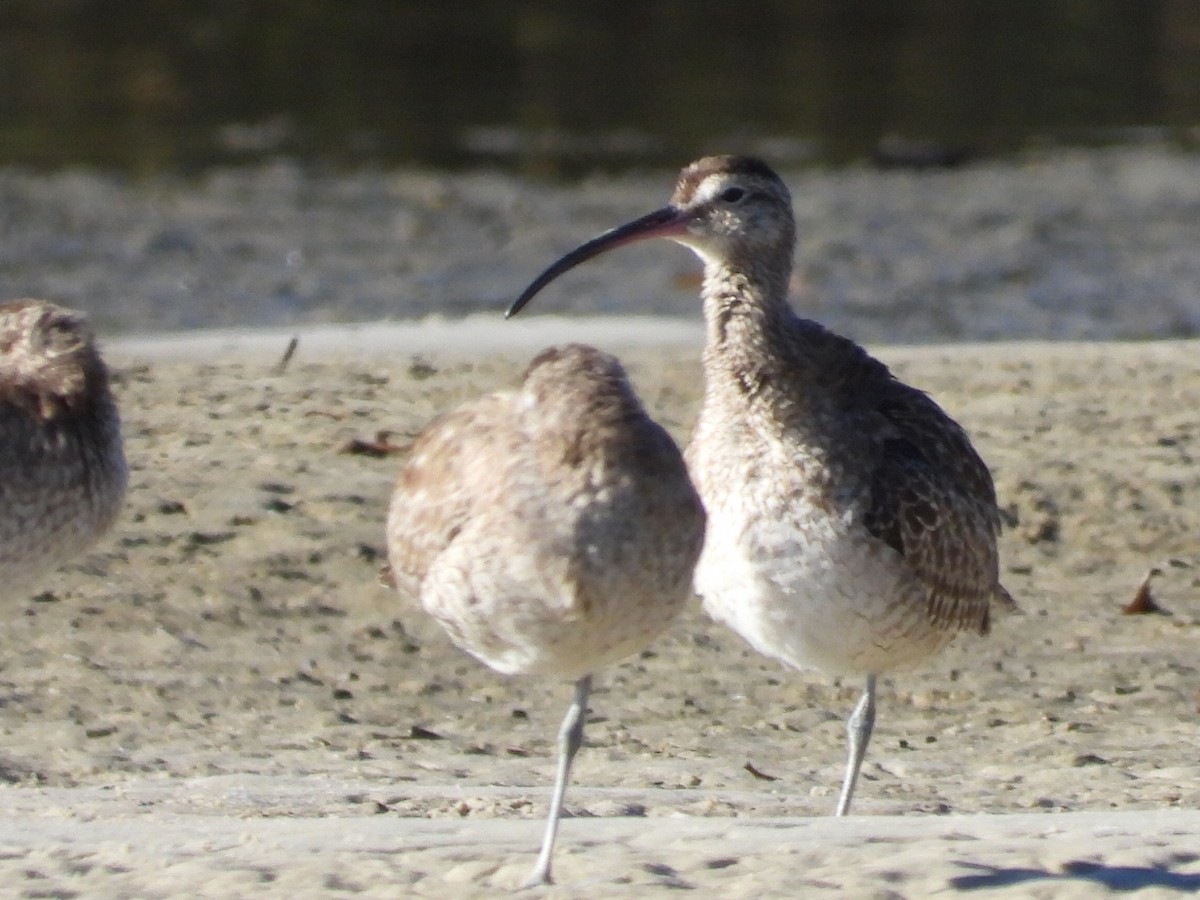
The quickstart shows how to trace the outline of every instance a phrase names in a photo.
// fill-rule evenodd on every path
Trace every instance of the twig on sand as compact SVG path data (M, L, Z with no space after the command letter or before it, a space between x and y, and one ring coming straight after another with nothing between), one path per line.
M274 374L279 375L283 374L290 362L298 346L299 340L299 335L294 335L290 340L282 356L274 369Z

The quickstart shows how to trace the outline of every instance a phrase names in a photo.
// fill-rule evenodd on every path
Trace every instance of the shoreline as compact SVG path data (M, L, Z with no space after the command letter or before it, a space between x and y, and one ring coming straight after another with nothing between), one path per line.
M533 314L509 322L498 316L475 314L455 321L436 317L408 321L386 320L370 322L282 327L202 329L155 333L130 333L102 337L103 350L118 358L165 361L278 359L293 338L299 339L294 359L309 361L385 358L393 354L408 355L434 354L449 358L525 356L553 343L588 342L608 351L693 348L698 355L703 345L703 325L698 319L650 316L564 316ZM1200 337L1102 340L1044 340L944 341L866 344L870 352L900 358L916 357L929 352L969 355L997 361L1024 352L1087 356L1094 352L1141 351L1160 346L1200 347Z
M294 359L312 361L325 359L382 358L394 354L418 355L431 353L451 357L516 356L531 354L550 344L583 341L603 348L700 347L704 336L701 323L680 318L625 316L599 317L528 316L509 322L498 316L479 314L456 320L433 318L410 321L383 321L348 324L312 325L293 328L218 329L114 336L103 340L106 353L149 360L252 359L279 358L293 337L299 339Z

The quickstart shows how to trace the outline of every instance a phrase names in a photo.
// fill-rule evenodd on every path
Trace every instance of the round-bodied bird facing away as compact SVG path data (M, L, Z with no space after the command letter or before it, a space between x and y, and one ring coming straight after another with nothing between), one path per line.
M963 430L924 393L901 382L857 344L793 313L786 296L792 267L794 221L789 191L765 163L749 157L720 156L701 159L683 169L669 205L585 243L549 267L512 303L510 317L556 276L602 252L638 240L663 236L691 248L704 262L702 298L706 328L704 401L686 456L708 514L708 534L694 583L708 613L737 631L757 650L791 665L865 677L865 691L848 720L849 758L836 812L847 813L874 721L876 675L919 664L963 630L987 633L994 610L1016 607L999 580L997 542L1000 520L992 478Z
M417 439L392 497L386 529L389 561L398 589L419 598L457 645L501 673L557 676L575 681L575 694L561 727L558 770L542 848L528 884L549 883L553 848L571 763L582 742L592 672L644 648L672 622L691 595L692 572L702 548L705 516L679 449L669 435L645 413L616 358L581 344L544 349L530 364L517 391L486 395L432 421Z
M12 597L34 588L46 573L84 552L112 525L122 505L128 476L116 403L110 392L108 374L83 315L43 301L24 299L0 305L0 580L3 592Z

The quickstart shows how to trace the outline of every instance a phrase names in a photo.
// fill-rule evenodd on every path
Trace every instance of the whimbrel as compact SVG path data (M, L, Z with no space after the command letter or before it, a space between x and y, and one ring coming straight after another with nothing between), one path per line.
M581 344L544 349L530 364L517 391L487 395L434 420L417 439L392 497L387 526L389 561L399 590L419 598L456 644L502 674L548 675L575 680L574 697L560 728L558 768L543 843L527 886L550 883L552 854L570 768L581 743L593 671L645 648L677 615L691 594L692 573L703 543L704 512L675 441L645 413L616 358Z
M112 524L121 508L128 476L123 450L117 407L109 389L108 374L83 315L43 301L24 299L0 305L0 584L0 590L12 597L33 588L45 574L88 549Z
M795 667L813 667L829 673L865 677L865 691L847 721L849 755L836 813L846 815L874 724L876 675L918 664L964 630L987 633L993 611L1016 605L999 582L996 539L1000 522L992 478L964 432L928 395L901 382L857 344L793 313L785 296L792 267L794 221L788 188L766 164L751 157L721 156L700 159L682 171L669 205L585 243L549 267L512 303L510 317L556 276L605 251L637 240L664 236L692 249L704 263L702 298L706 327L704 403L685 457L710 519L705 547L694 581L708 614L739 632L755 649Z

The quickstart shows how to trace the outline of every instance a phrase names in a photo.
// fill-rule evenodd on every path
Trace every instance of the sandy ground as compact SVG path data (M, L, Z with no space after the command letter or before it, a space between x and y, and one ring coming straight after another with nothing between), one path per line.
M620 352L651 411L683 441L699 404L696 331L639 325L531 318L440 340L428 328L307 332L285 372L274 370L288 333L109 343L133 473L128 510L114 533L87 558L51 578L44 593L9 605L0 644L0 895L42 897L487 895L517 884L533 861L552 777L555 731L569 695L568 685L499 677L452 647L422 612L377 583L385 505L400 457L341 452L386 430L401 449L435 411L513 380L537 346L568 334ZM851 820L828 819L844 760L842 720L861 686L775 665L693 609L651 650L600 676L557 855L558 896L611 896L690 887L705 895L921 897L958 891L1080 898L1142 887L1148 896L1200 889L1200 550L1200 442L1200 343L1179 341L1136 344L1008 344L876 349L907 380L928 390L966 426L993 469L1010 524L1002 541L1005 582L1024 607L986 638L962 638L922 670L882 680L880 718ZM1121 615L1150 568L1161 614Z
M559 254L597 233L662 206L670 195L678 169L592 176L571 185L537 182L493 171L447 174L413 169L336 171L281 160L257 166L212 170L192 179L164 176L130 179L90 170L40 174L0 168L0 297L45 296L88 311L104 331L311 324L495 312ZM1179 338L1200 333L1200 153L1155 144L1100 150L1045 150L945 171L881 171L865 166L782 170L793 196L799 234L793 292L810 315L858 340L923 343L946 340ZM698 264L687 250L660 245L627 248L572 273L536 301L539 312L695 316Z

